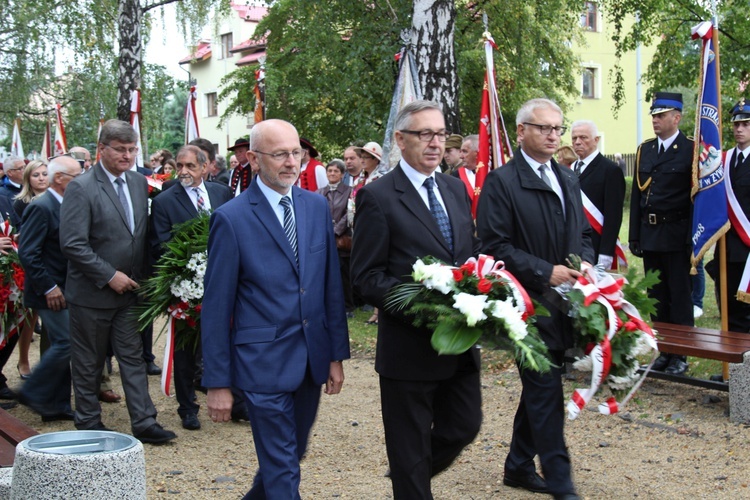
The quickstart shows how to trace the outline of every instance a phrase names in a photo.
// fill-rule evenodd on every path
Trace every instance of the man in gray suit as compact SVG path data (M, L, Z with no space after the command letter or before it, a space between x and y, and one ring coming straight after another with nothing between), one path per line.
M148 275L147 235L148 223L147 184L144 177L131 169L135 160L137 135L131 126L124 121L110 120L103 125L100 137L101 159L88 174L78 177L68 185L60 213L60 242L63 255L69 260L65 296L69 306L72 370L76 406L75 417L76 428L84 430L107 430L101 420L101 408L97 399L102 370L110 341L117 359L134 436L143 442L158 444L174 439L177 435L162 428L156 421L156 410L149 395L146 368L142 355L142 344L133 307L137 299L138 282Z

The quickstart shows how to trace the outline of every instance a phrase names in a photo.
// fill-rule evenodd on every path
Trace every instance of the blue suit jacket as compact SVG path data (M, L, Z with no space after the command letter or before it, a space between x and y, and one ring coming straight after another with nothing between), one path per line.
M279 220L255 181L245 192L220 207L212 214L202 315L202 342L204 362L203 384L208 388L233 387L252 392L269 393L292 392L300 386L308 368L315 383L322 384L328 379L330 361L349 358L349 344L341 279L330 213L326 200L322 196L293 187L292 191L297 228L299 267Z

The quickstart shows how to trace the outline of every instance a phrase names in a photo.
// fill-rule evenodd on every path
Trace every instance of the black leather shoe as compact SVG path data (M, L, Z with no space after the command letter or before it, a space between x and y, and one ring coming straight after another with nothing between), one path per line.
M164 429L159 423L154 423L152 426L136 435L134 437L144 443L159 444L165 443L177 437L175 433Z
M50 415L41 415L42 422L65 421L74 421L74 413L71 411L67 411L56 414Z
M16 399L17 396L15 392L8 387L6 386L1 388L0 389L0 400L12 400Z
M535 493L550 493L545 480L536 472L518 475L505 470L503 481L504 485L515 488L522 488Z
M651 369L655 371L664 371L669 364L671 358L669 354L662 353L655 361Z
M182 417L182 428L189 430L197 430L201 428L200 422L196 414L187 414Z
M670 362L668 366L664 371L668 374L675 375L682 375L687 371L688 367L688 362L684 361L678 357L673 357Z
M147 374L150 375L161 375L162 371L162 369L156 365L153 361L147 363Z

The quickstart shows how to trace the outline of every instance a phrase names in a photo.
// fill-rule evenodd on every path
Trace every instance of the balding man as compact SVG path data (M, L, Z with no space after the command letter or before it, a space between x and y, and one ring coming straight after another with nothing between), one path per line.
M82 167L84 171L88 171L91 167L92 163L91 158L91 154L88 149L80 146L73 146L69 151L76 160L78 160Z
M578 177L581 188L584 207L590 220L596 221L590 225L594 230L591 235L596 263L605 269L611 269L616 262L616 248L622 219L625 190L624 174L618 165L605 157L598 151L599 135L595 122L582 120L572 123L572 146L578 158L572 165L574 172Z
M61 252L59 235L60 209L64 194L70 181L83 172L78 160L68 156L61 156L52 160L48 167L49 189L33 200L24 211L23 220L24 229L19 238L19 256L25 272L24 306L33 309L39 316L46 328L49 346L19 393L19 400L41 415L43 422L58 420L73 420L74 415L71 409L70 397L71 389L69 316L64 294L68 261Z

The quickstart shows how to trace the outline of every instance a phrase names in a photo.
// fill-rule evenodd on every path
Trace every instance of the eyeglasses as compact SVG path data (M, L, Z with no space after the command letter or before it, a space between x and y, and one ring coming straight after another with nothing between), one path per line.
M135 154L139 151L138 147L132 147L128 148L122 147L114 147L107 144L107 145L104 146L107 147L113 150L117 153L121 155L127 154L131 155Z
M553 130L555 131L558 136L564 135L568 127L564 126L558 126L544 125L533 123L527 122L523 122L523 125L532 126L538 128L542 135L550 135Z
M439 141L445 143L447 139L450 135L450 132L445 130L436 132L429 130L413 131L415 130L401 130L399 132L413 135L417 135L420 141L425 142L431 142L436 135Z
M268 153L256 150L252 150L256 153L264 155L271 157L274 161L280 162L285 160L290 157L292 157L296 160L300 159L302 155L302 150L296 149L292 151L285 151L274 153Z

